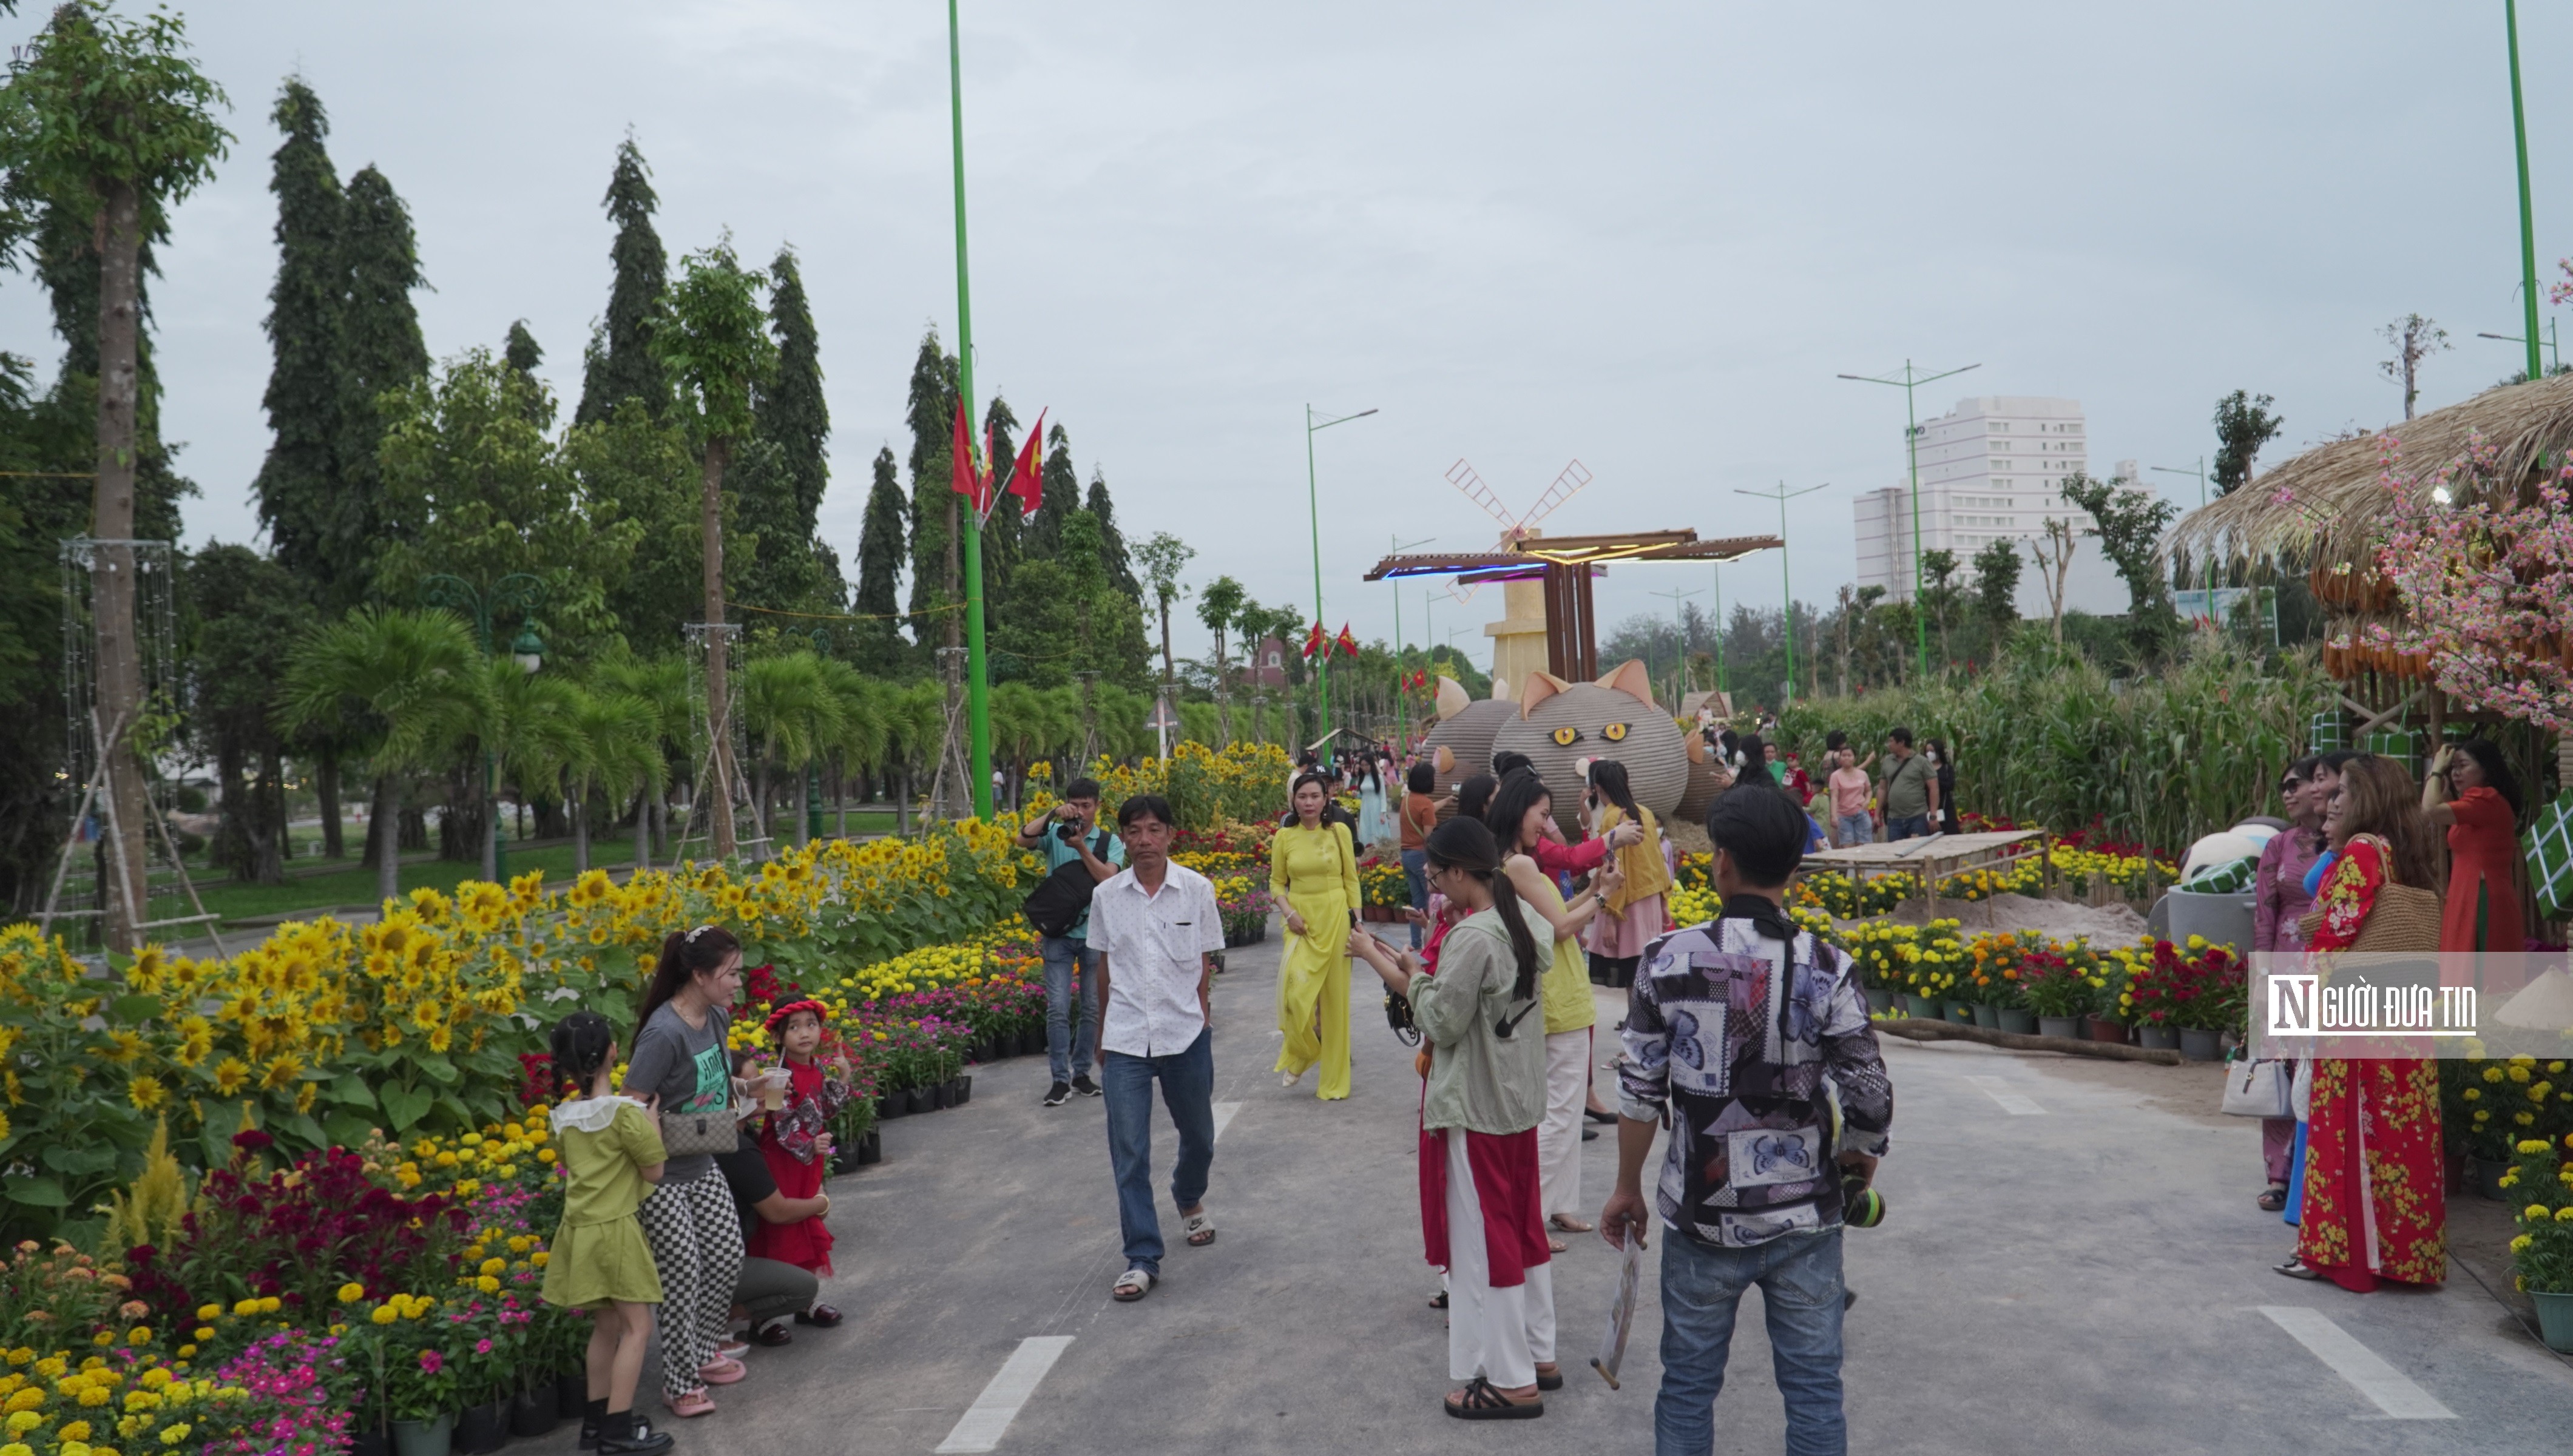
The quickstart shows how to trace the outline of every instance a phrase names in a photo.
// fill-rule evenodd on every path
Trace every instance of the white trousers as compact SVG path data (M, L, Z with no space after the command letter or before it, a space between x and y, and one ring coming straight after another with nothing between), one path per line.
M1554 1361L1555 1326L1549 1264L1526 1269L1523 1283L1509 1287L1491 1286L1483 1217L1462 1128L1448 1128L1443 1138L1447 1163L1446 1204L1449 1265L1447 1272L1450 1377L1459 1381L1481 1376L1496 1386L1513 1389L1534 1384L1536 1363Z
M1587 1028L1546 1036L1546 1105L1538 1127L1538 1161L1542 1183L1543 1212L1581 1218L1580 1168L1582 1119L1588 1096L1592 1030Z

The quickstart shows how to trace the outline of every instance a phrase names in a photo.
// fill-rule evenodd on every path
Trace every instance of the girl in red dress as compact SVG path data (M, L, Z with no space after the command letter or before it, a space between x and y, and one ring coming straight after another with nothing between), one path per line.
M782 1051L790 1082L781 1109L768 1113L758 1141L762 1156L782 1195L800 1199L817 1196L825 1178L830 1147L829 1121L851 1099L850 1075L846 1062L835 1060L826 1066L815 1062L828 1009L809 999L776 1008L766 1020L766 1029ZM788 1223L757 1223L745 1249L750 1256L779 1260L826 1277L833 1273L829 1255L835 1240L819 1215Z
M2320 1059L2314 1063L2296 1255L2277 1270L2296 1278L2327 1278L2351 1292L2371 1292L2380 1279L2435 1286L2445 1277L2444 1192L2439 1092L2435 1069L2428 1059ZM2306 949L2317 954L2347 950L2356 942L2382 888L2389 883L2434 890L2438 883L2430 826L2415 801L2409 774L2388 759L2364 755L2345 764L2325 832L2341 849L2323 877ZM2385 949L2428 951L2436 948L2389 946Z
M2486 739L2472 738L2441 748L2423 785L2422 806L2432 825L2445 829L2450 858L2440 951L2518 953L2525 950L2522 912L2514 872L2520 858L2517 836L2522 800L2520 787L2497 747Z

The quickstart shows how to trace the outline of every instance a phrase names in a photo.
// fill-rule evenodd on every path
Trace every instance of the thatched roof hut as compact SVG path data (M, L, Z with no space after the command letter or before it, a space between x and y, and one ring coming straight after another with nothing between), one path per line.
M2365 434L2312 447L2177 521L2163 540L2164 551L2230 563L2266 560L2323 573L2369 574L2392 501L2381 435L2399 441L2402 472L2422 491L2433 470L2465 453L2478 436L2496 452L2500 479L2509 488L2525 490L2573 444L2573 373L2489 389L2467 400Z

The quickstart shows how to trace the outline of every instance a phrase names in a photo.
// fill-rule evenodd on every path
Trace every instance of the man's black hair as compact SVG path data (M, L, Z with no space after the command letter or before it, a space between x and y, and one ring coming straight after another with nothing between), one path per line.
M1084 799L1096 802L1102 797L1102 787L1095 779L1084 777L1073 780L1064 790L1063 797L1066 801Z
M1908 748L1914 745L1914 735L1910 727L1898 726L1889 730L1888 737L1891 741Z
M1826 747L1828 751L1836 752L1847 746L1848 736L1845 730L1834 729L1826 733Z
M1746 783L1721 793L1707 811L1706 829L1711 843L1729 853L1746 883L1763 889L1784 886L1799 868L1812 823L1788 795L1765 783Z
M1492 773L1496 779L1506 779L1513 771L1521 769L1533 770L1532 761L1528 755L1515 751L1502 751L1495 754L1492 763Z
M1148 816L1173 829L1179 828L1179 820L1170 802L1163 795L1146 793L1131 796L1120 805L1117 814L1118 827L1123 831L1139 819Z

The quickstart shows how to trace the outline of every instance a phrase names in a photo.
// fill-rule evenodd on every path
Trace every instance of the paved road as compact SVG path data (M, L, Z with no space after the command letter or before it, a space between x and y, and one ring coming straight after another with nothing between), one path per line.
M1658 1313L1640 1310L1624 1391L1611 1391L1583 1366L1611 1296L1615 1255L1593 1236L1576 1238L1554 1275L1569 1383L1538 1422L1474 1427L1443 1418L1444 1317L1424 1304L1436 1277L1420 1263L1412 1148L1417 1085L1370 997L1355 1006L1356 1095L1336 1105L1281 1090L1272 1074L1276 942L1238 952L1216 992L1218 1100L1229 1104L1209 1197L1223 1232L1211 1248L1173 1247L1161 1287L1139 1305L1114 1304L1107 1289L1122 1265L1099 1100L1044 1109L1042 1058L979 1070L970 1106L886 1124L887 1164L834 1182L841 1271L828 1292L852 1322L751 1356L751 1378L720 1391L717 1416L676 1426L684 1450L935 1452L1003 1373L1042 1374L990 1448L1007 1454L1649 1451ZM2353 1296L2269 1273L2288 1246L2282 1225L2256 1210L2257 1124L2200 1114L2213 1087L2192 1069L2116 1068L1888 1040L1898 1098L1895 1151L1880 1176L1893 1210L1884 1227L1848 1233L1851 1444L1870 1452L2199 1451L2530 1452L2559 1449L2573 1422L2573 1373L2529 1340L2466 1278L2436 1293ZM1783 1423L1755 1298L1748 1299L1718 1420L1721 1452L1778 1451ZM1614 1166L1605 1136L1584 1160L1589 1203L1604 1200ZM570 1451L567 1431L519 1449ZM1155 1134L1167 1183L1168 1121ZM1619 1013L1603 992L1603 1031Z

